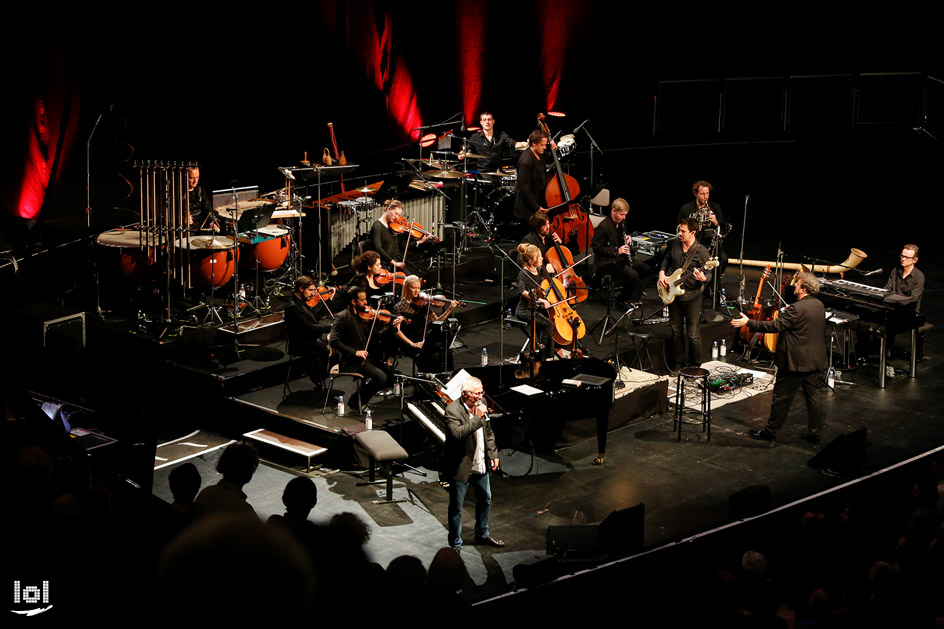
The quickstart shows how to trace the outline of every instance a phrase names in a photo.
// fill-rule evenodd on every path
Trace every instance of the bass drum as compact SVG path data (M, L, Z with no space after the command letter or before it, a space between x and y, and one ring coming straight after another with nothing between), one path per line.
M114 229L101 233L95 241L99 249L99 255L104 268L110 269L121 278L134 282L139 282L147 278L155 263L156 246L159 241L155 234L146 234L138 230L124 229ZM147 249L149 243L151 248Z
M194 285L208 289L222 287L233 277L238 259L238 252L234 255L233 246L234 242L232 237L214 236L196 236L189 239L189 255L191 274L191 280ZM177 247L186 250L188 249L187 239L181 239L176 242Z
M285 262L289 253L291 241L289 229L279 224L271 224L257 230L253 235L254 244L249 246L241 263L254 269L258 261L260 271L270 272L279 269Z
M495 237L502 240L518 240L523 236L524 228L522 223L514 214L516 188L508 186L502 186L490 193L486 199L486 208L490 215L489 223Z

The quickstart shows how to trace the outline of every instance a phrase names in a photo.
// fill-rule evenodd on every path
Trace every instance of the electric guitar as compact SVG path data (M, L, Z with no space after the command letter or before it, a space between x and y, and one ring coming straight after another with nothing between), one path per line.
M658 288L659 296L665 305L671 304L675 300L676 296L684 294L686 292L682 285L693 276L698 267L688 270L683 267L676 270L670 276L666 278L668 284L665 288L659 283ZM717 267L719 263L717 259L711 258L706 263L703 270L707 271Z

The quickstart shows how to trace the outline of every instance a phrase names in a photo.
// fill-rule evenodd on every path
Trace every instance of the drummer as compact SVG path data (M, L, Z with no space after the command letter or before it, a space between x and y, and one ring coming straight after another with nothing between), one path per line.
M391 267L394 271L404 269L405 265L400 251L398 235L392 228L391 224L403 215L402 204L399 200L392 199L385 202L383 212L373 224L370 231L370 236L372 244L372 249L378 253L383 264ZM414 242L418 245L424 243L431 235L427 233L420 239Z
M528 147L527 142L516 142L504 132L495 133L495 118L491 112L485 111L480 114L481 130L475 133L468 139L469 153L482 155L482 158L470 158L469 168L470 172L477 171L481 173L488 173L497 171L501 166L514 164L515 150L522 150ZM461 151L458 156L459 161L465 159L465 151Z
M217 213L212 209L212 198L203 186L199 184L200 178L200 167L190 167L188 171L188 193L190 213L190 227L197 231L206 231L219 232L220 230Z

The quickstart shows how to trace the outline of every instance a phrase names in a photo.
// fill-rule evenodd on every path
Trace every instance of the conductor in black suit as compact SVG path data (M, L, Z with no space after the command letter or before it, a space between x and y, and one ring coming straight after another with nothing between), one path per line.
M820 283L811 273L801 273L795 287L797 302L783 309L779 318L769 321L750 320L743 314L730 323L737 328L747 325L751 332L779 333L775 362L778 368L769 420L765 428L749 432L754 439L774 441L777 432L784 424L792 402L801 385L805 396L808 414L808 433L803 437L814 444L820 441L818 434L822 427L821 395L828 363L825 335L826 327L824 304L814 296L819 292Z
M461 526L461 511L465 496L470 486L475 493L476 507L475 544L503 547L505 543L490 536L488 522L491 499L489 469L498 470L499 460L494 435L489 424L483 399L484 392L482 383L478 378L468 377L462 386L461 398L448 405L445 414L446 436L443 474L449 481L448 530L448 544L457 551L462 547Z

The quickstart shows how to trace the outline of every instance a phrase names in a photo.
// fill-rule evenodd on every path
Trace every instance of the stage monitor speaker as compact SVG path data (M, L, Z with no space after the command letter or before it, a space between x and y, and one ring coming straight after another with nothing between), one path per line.
M645 506L642 502L637 505L620 510L612 512L599 524L601 545L608 556L625 555L640 552L644 549L644 538Z
M557 525L548 527L546 533L546 547L548 555L553 555L561 562L592 562L601 559L600 530L597 525Z
M738 520L764 513L770 509L771 501L771 493L769 485L756 485L746 487L729 496L729 511L732 519Z
M866 452L867 444L867 428L863 427L858 430L840 435L808 461L808 466L815 469L821 470L830 475L837 474L841 476L859 476L865 471L867 456Z
M553 580L557 575L557 557L550 555L537 556L522 562L514 566L513 571L513 576L516 587L532 587Z

